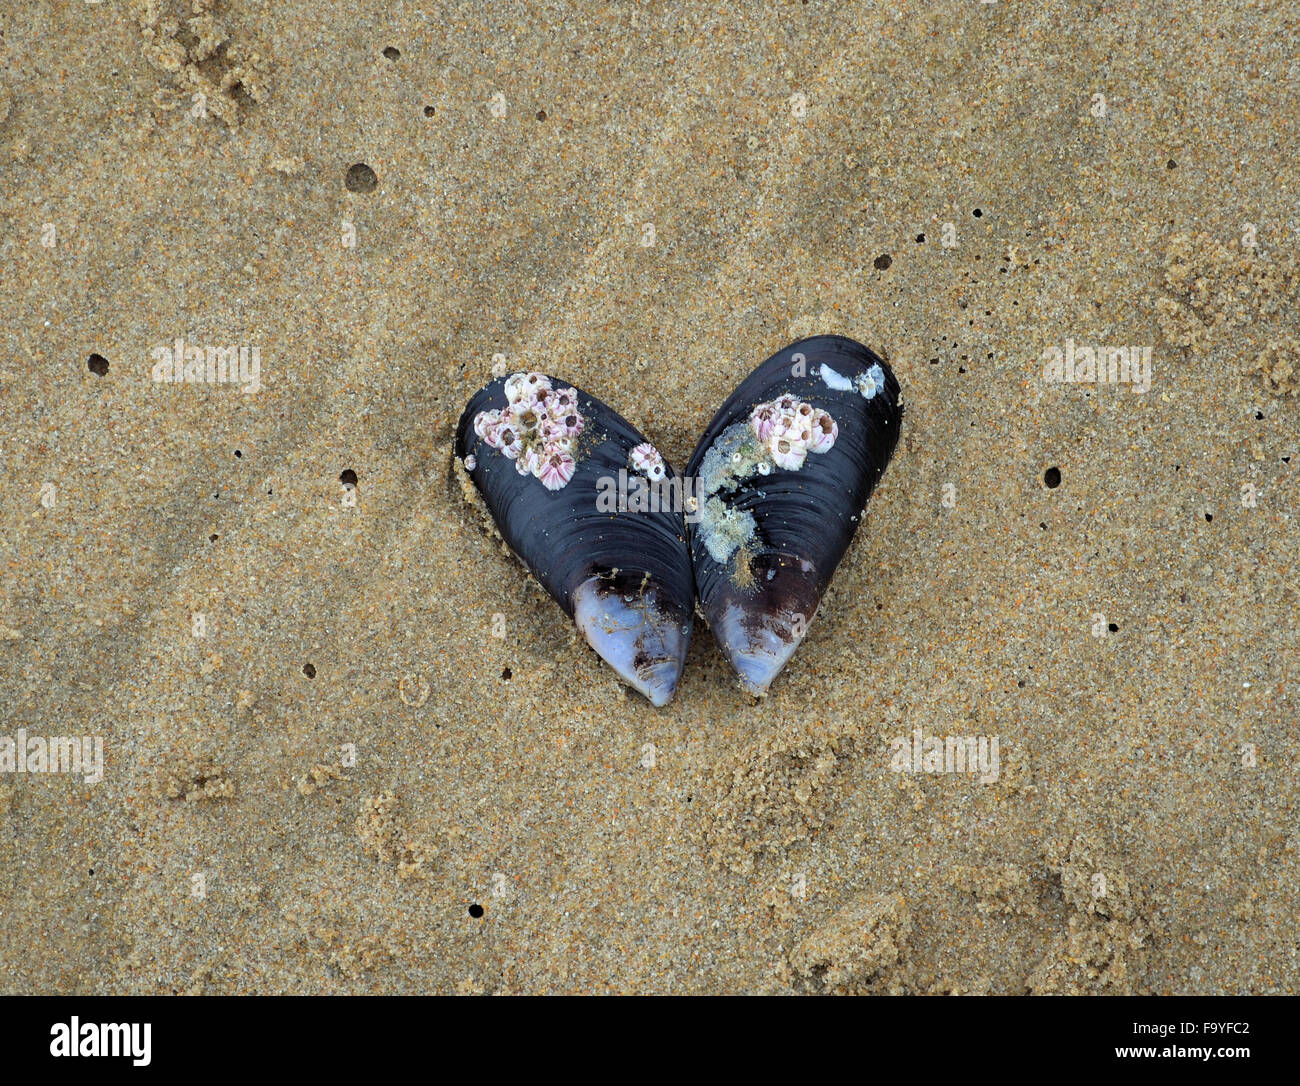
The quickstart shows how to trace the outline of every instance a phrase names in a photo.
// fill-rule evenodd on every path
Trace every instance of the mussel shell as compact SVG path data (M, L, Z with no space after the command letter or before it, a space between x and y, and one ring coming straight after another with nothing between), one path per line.
M739 385L711 421L688 464L686 474L695 481L695 498L707 507L710 473L709 450L734 447L754 408L788 394L831 416L839 428L832 447L824 453L809 453L797 471L767 464L768 475L751 474L717 490L730 524L742 537L749 526L752 534L720 562L727 540L709 549L710 535L718 531L719 520L700 511L687 518L697 594L702 612L723 651L750 692L761 696L795 651L859 525L868 498L885 469L898 440L902 417L901 388L886 363L862 344L843 336L818 336L796 342L768 358Z
M594 649L633 687L661 706L675 694L689 644L694 593L680 500L656 511L601 511L597 495L629 467L628 453L647 439L620 415L598 399L577 388L578 408L587 424L580 437L572 478L559 490L548 490L536 476L519 474L511 460L475 433L474 421L479 412L506 409L505 377L490 382L470 400L459 422L454 448L507 544L576 624ZM551 377L554 388L574 387ZM665 460L666 479L676 478Z

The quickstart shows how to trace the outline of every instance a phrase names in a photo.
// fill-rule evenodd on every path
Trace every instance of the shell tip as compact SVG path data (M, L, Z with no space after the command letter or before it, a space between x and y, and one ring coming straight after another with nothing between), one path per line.
M755 590L741 589L729 584L724 592L705 604L705 612L716 640L739 677L743 687L753 696L762 697L802 643L820 601L820 589L816 571L811 563L794 555L770 553L750 561L749 570L756 586Z
M622 680L658 707L666 705L675 695L684 666L690 635L689 616L677 615L662 607L654 583L648 583L631 592L622 591L606 578L595 576L583 582L573 593L574 621L592 648L612 667Z
M787 643L773 644L771 638L764 638L762 643L750 640L743 647L732 643L724 644L724 651L737 674L741 685L749 694L757 698L768 697L770 685L785 667L801 640L797 638Z

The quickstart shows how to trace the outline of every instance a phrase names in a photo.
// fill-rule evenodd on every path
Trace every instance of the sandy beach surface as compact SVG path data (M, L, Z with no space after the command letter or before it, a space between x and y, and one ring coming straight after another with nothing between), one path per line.
M1300 987L1296 521L1300 489L1300 18L1293 3L596 4L11 0L0 19L0 851L0 989L36 993L1054 993L1291 993ZM902 441L804 644L763 701L745 694L699 620L678 698L661 710L627 690L484 527L450 478L452 428L495 365L555 373L617 407L681 468L713 411L756 364L797 338L823 331L853 336L889 359L908 403ZM919 771L897 751L952 737L997 742L992 771ZM243 359L227 381L168 381L173 356Z

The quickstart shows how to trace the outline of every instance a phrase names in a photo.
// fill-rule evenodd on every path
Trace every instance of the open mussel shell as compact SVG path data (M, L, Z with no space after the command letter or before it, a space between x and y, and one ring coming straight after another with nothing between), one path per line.
M818 336L796 342L766 360L739 385L712 420L688 464L686 474L694 481L693 506L688 505L688 534L700 607L719 645L749 692L761 696L791 657L804 636L823 595L862 518L864 508L898 441L902 416L901 388L886 363L866 347L843 336Z
M625 682L658 706L668 703L677 689L689 642L693 605L692 574L681 511L680 478L634 427L600 400L543 373L520 373L492 381L471 399L458 425L454 449L507 544L575 623L590 645Z

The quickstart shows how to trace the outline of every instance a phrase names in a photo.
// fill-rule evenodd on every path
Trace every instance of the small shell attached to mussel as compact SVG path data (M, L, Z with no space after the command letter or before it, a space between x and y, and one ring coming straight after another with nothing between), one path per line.
M710 423L688 464L687 475L695 480L698 509L687 519L697 595L706 621L747 691L761 696L798 647L826 589L861 520L865 504L888 463L899 436L903 408L898 382L885 362L861 344L842 336L819 336L799 341L769 358L738 386Z
M505 541L576 624L594 650L631 686L657 705L667 704L677 689L690 638L693 603L692 573L680 508L680 480L676 481L678 500L651 503L618 501L620 488L673 485L672 469L642 434L600 400L541 373L517 373L490 383L472 398L459 423L454 447Z

